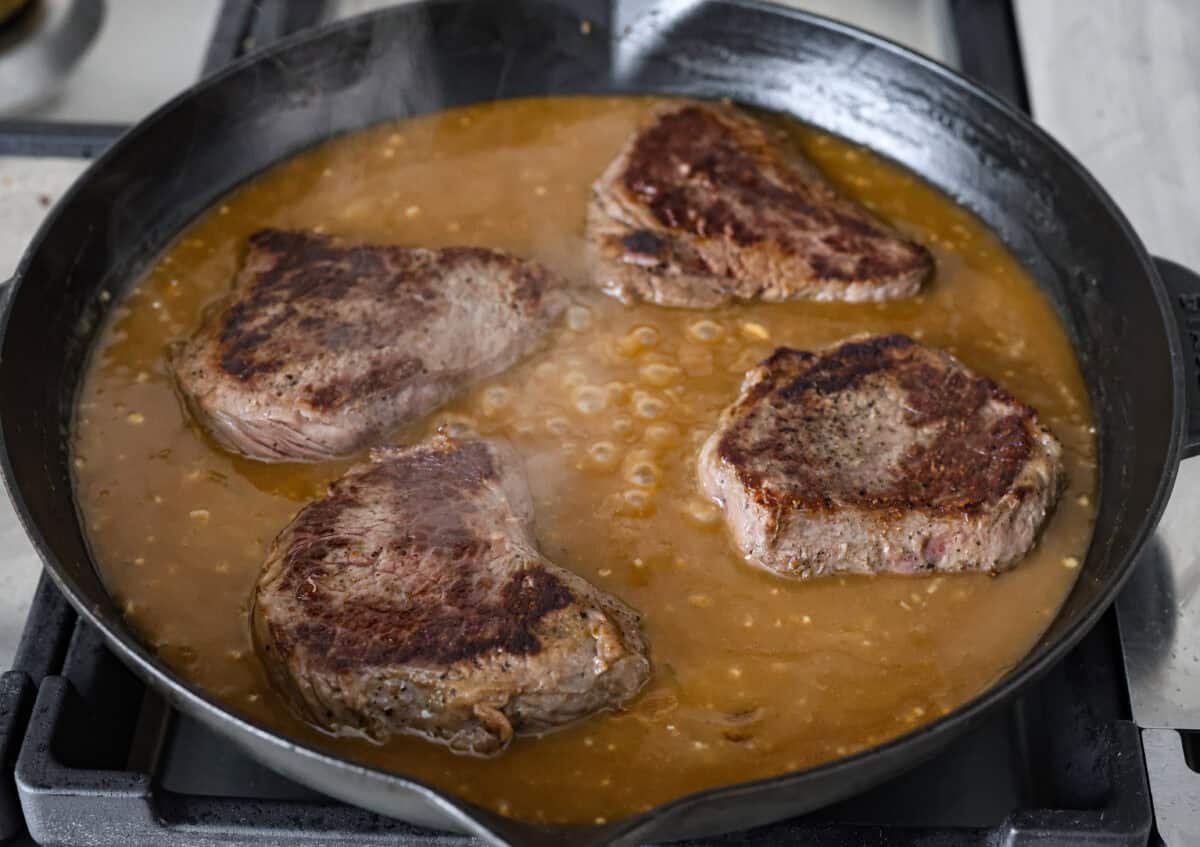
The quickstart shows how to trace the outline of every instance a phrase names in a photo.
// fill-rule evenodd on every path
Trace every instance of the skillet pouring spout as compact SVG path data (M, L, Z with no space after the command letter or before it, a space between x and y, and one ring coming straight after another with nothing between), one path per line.
M1024 115L958 74L886 40L819 17L752 0L651 5L579 0L413 2L331 25L269 46L197 84L134 127L101 156L54 208L20 263L0 324L0 446L6 485L25 528L63 594L122 660L181 711L227 737L265 765L321 793L421 826L471 833L497 845L620 844L709 836L792 817L858 793L927 759L1041 677L1085 635L1111 603L1161 514L1181 456L1200 452L1200 289L1194 276L1174 265L1161 264L1169 295L1144 248L1113 202L1077 162ZM959 708L890 741L803 771L689 795L632 817L581 830L548 830L489 813L400 773L365 766L288 738L236 713L171 670L131 629L97 571L75 503L69 439L80 383L98 334L130 284L188 223L227 192L279 161L332 137L381 122L481 101L522 96L613 93L725 98L791 116L892 158L973 212L1000 238L1044 291L1074 344L1097 418L1100 480L1094 536L1071 593L1040 641L1009 672Z

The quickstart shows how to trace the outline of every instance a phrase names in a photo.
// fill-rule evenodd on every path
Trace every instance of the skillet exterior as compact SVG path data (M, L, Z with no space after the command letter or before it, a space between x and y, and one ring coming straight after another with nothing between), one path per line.
M1023 116L950 71L877 37L809 15L753 2L708 2L676 18L667 13L623 14L624 5L590 0L516 0L505 4L452 0L401 6L283 41L205 80L135 127L96 162L55 208L22 260L0 328L0 420L5 479L23 522L59 587L120 657L181 710L233 739L265 764L322 792L421 825L472 832L498 844L621 844L715 834L792 816L856 793L928 758L1036 679L1079 640L1111 602L1162 511L1174 479L1184 428L1184 359L1164 290L1142 245L1114 205L1077 162ZM184 224L227 191L272 163L332 135L376 122L489 98L545 94L633 92L722 97L785 112L893 157L976 212L1012 249L1050 296L1075 343L1100 422L1101 492L1096 534L1075 589L1043 639L1010 674L951 714L870 750L794 774L706 791L595 829L553 832L502 818L396 774L361 766L288 740L239 717L173 674L128 630L93 565L74 504L67 440L75 397L91 343L119 292ZM580 18L593 22L590 35L580 34Z

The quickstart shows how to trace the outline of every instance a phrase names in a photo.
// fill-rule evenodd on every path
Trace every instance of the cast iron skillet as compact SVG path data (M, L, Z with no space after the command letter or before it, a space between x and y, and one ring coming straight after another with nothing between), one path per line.
M599 844L714 834L791 816L855 793L925 759L1033 681L1076 643L1112 600L1165 506L1180 457L1198 451L1200 415L1186 413L1200 401L1196 378L1198 331L1186 328L1200 302L1200 279L1173 267L1166 288L1140 242L1111 201L1077 162L1021 114L945 68L878 38L826 20L756 2L668 3L528 0L500 3L455 0L406 5L300 36L248 58L196 86L135 127L98 160L58 204L24 256L11 289L0 341L0 420L5 478L23 522L54 578L80 613L103 633L113 650L183 711L232 738L262 762L329 795L422 825L471 831L497 842ZM291 741L237 716L175 675L133 636L99 579L82 533L73 497L67 439L74 401L92 340L120 293L183 226L222 194L277 161L336 134L389 119L487 99L528 95L604 92L658 92L732 99L786 113L894 158L975 212L1001 237L1043 287L1072 336L1098 418L1101 472L1096 531L1076 586L1044 637L1013 671L959 709L904 736L837 761L788 775L702 792L596 829L551 832L499 817L396 774L364 767Z

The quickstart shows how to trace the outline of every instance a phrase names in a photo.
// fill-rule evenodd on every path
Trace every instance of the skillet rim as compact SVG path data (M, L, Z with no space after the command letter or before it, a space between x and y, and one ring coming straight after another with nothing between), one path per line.
M943 82L1015 123L1082 182L1132 247L1156 304L1167 344L1172 381L1170 430L1160 480L1121 563L1074 622L1039 651L1036 646L994 683L944 715L886 741L841 758L783 774L714 787L680 796L640 813L620 818L601 828L586 827L583 831L604 832L605 840L630 838L713 800L743 800L765 787L802 789L806 783L857 771L872 759L894 757L909 747L910 758L923 748L937 750L1049 671L1097 623L1125 582L1165 509L1178 470L1186 415L1183 352L1167 290L1148 251L1119 207L1087 169L1065 148L1023 112L950 67L887 38L814 13L757 0L711 0L709 4L792 19L849 38L932 72ZM376 782L401 783L476 834L492 839L504 836L483 819L501 820L494 813L409 776L337 756L286 736L238 714L175 673L144 646L114 610L93 602L52 552L44 534L33 519L12 466L6 433L0 416L0 467L14 509L50 575L82 618L97 629L121 658L174 704L232 737L247 735L280 751ZM301 31L250 53L180 92L127 130L83 171L46 217L24 253L5 291L0 322L0 351L4 350L13 309L35 256L45 248L46 237L88 182L125 148L137 143L142 132L196 96L254 65L270 61L299 44L318 41L334 32L430 5L469 4L469 0L422 0L402 6L382 9ZM1101 447L1108 427L1104 418L1096 415ZM1085 559L1085 566L1097 547L1094 532ZM88 563L100 574L89 544ZM513 820L515 824L537 827L532 822Z

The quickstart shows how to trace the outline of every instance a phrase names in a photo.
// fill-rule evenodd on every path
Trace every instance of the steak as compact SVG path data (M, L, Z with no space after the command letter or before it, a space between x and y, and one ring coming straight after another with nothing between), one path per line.
M336 733L361 734L379 742L396 733L414 734L445 744L458 753L489 754L502 750L515 733L537 733L621 704L636 693L648 677L649 667L636 613L615 598L541 556L531 535L532 503L518 459L508 446L480 440L457 442L437 437L416 446L375 451L371 462L355 466L331 485L326 496L305 506L274 541L257 584L252 619L256 645L274 681L310 722Z
M858 205L838 194L814 166L765 125L733 107L687 101L657 110L649 123L638 131L594 186L587 223L593 273L603 290L625 302L641 300L674 307L711 308L733 301L839 300L853 302L888 300L915 294L934 269L933 257L924 247L899 235Z
M194 415L226 449L263 461L316 461L354 453L394 427L425 415L467 385L504 370L532 348L566 304L562 281L541 266L495 250L471 247L428 249L355 244L305 231L260 230L249 238L249 249L232 292L209 309L192 337L172 350L171 363L180 391Z
M748 560L775 573L802 578L832 573L1002 571L1015 565L1030 550L1064 482L1060 443L1037 421L1036 413L944 352L920 345L904 335L852 339L820 354L780 348L746 376L738 401L723 413L718 430L704 443L698 472L703 490L722 503L735 543Z

